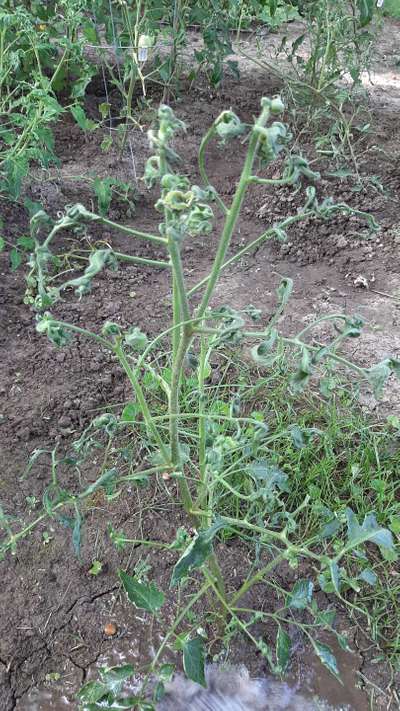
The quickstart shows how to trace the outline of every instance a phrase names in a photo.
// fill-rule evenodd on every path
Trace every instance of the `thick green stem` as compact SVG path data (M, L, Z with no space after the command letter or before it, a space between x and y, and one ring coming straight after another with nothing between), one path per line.
M307 218L315 213L311 210L310 210L288 218L278 225L270 228L254 240L240 250L222 264L220 270L221 271L225 269L251 250L257 248L265 241L272 238L276 233L276 226L283 230L290 226L292 224L298 221ZM190 296L197 291L209 281L210 276L207 276L190 289L187 296Z
M213 575L217 589L224 600L227 600L225 585L221 569L218 562L215 552L213 552L210 557L208 565L212 575ZM225 612L222 616L225 617Z
M245 581L239 589L232 597L229 602L230 606L234 607L237 603L245 594L249 590L256 584L262 580L266 575L287 557L287 551L284 552L276 557L265 566L252 576Z
M179 291L177 285L176 279L174 274L172 281L172 297L173 319L173 323L175 327L172 333L172 359L174 363L178 350L180 340L182 332L182 328L179 324L181 323L181 308L179 296Z
M120 343L118 343L114 348L114 350L131 383L143 415L146 426L159 447L166 464L170 464L170 458L167 446L163 442L157 428L154 423L146 400L142 388L136 375L132 369L125 353Z
M187 290L185 284L183 273L183 268L181 259L179 246L174 241L172 237L168 243L168 247L173 268L174 278L174 285L176 293L174 297L179 299L180 311L179 321L190 321L191 317L190 308L187 295ZM186 330L190 331L191 327L187 325Z
M120 261L129 263L138 264L144 266L149 266L159 268L169 268L172 266L169 262L144 258L113 251L114 256Z
M135 236L148 241L165 245L167 244L167 239L163 237L156 235L146 233L127 226L116 223L104 217L96 215L96 221L101 223L111 228L113 228L130 235Z
M207 421L205 415L205 391L204 386L206 371L208 349L206 339L202 336L200 342L200 359L198 369L198 381L199 403L198 409L199 419L198 427L199 439L198 449L199 457L199 473L200 477L199 490L196 502L196 507L201 509L208 508L207 499L207 478L206 455L206 429Z
M109 350L113 350L112 344L104 338L93 332L83 328L74 325L67 322L60 321L55 319L52 319L48 322L52 325L60 327L65 328L78 334L83 336L88 337L96 341L101 345Z
M197 311L197 315L203 316L209 304L225 258L239 215L252 172L254 161L256 157L259 140L259 134L257 129L265 127L269 116L269 108L265 106L262 111L253 128L245 161L232 204L227 213L223 230L220 239L213 265L201 303Z
M171 392L169 404L169 422L170 448L170 455L171 463L175 466L182 472L182 476L178 480L179 490L185 510L190 513L193 508L193 503L192 498L187 481L184 474L181 458L179 435L179 399L181 378L184 359L193 336L184 329L180 341L174 362L172 367L171 388Z

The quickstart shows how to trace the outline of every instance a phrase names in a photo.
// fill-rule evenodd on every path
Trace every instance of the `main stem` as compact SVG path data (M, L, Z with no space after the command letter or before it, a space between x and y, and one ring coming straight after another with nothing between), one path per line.
M259 135L256 128L265 127L268 120L269 114L269 107L265 106L255 124L250 139L248 151L240 178L231 207L228 209L224 226L213 265L201 303L197 310L197 316L202 317L207 309L220 273L240 212L247 188L252 174L252 170L259 142Z

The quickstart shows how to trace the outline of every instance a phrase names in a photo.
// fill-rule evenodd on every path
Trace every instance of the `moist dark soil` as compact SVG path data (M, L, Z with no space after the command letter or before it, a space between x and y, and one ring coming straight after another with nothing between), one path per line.
M73 692L101 663L144 662L160 642L163 626L154 624L124 601L116 574L119 568L130 570L141 560L146 560L157 583L167 591L175 554L151 552L141 546L117 551L106 534L109 523L129 537L170 542L182 521L175 510L173 485L168 483L169 497L161 487L138 493L133 489L112 502L97 496L87 504L81 559L73 554L70 532L49 519L42 523L1 564L0 708L4 710L77 708ZM292 227L287 242L269 241L224 272L215 296L215 303L241 307L253 302L267 316L274 308L275 290L281 276L292 277L295 287L283 328L292 334L310 315L336 311L359 314L369 323L353 357L364 366L400 354L400 260L398 92L399 73L392 65L391 44L386 38L386 54L376 67L375 82L379 87L379 76L393 75L394 104L388 86L387 101L377 106L371 89L370 111L372 128L359 155L359 171L363 178L362 189L355 191L355 179L328 176L335 166L316 162L325 177L316 186L320 199L329 196L373 215L382 229L372 234L363 218L340 215L326 222L314 220ZM5 254L1 256L1 451L0 500L5 514L25 522L34 516L27 497L35 496L39 503L51 476L47 460L41 458L28 477L20 479L34 448L52 448L56 441L64 452L97 412L121 405L131 398L130 385L111 356L83 338L75 338L70 346L59 351L35 331L34 314L24 302L24 270L10 271ZM141 175L149 151L145 132L134 131L123 157L114 148L105 155L99 147L106 131L84 135L67 115L56 129L56 149L62 167L26 185L26 195L42 204L53 217L74 201L96 206L87 175L113 176L136 185L136 213L128 219L126 204L113 201L110 218L156 232L159 219L153 207L155 195L134 178ZM80 301L70 294L52 312L58 317L99 332L105 320L117 321L123 326L136 325L151 335L163 330L169 322L170 284L165 271L127 266L100 274L91 293ZM397 709L389 665L374 662L378 652L339 610L339 626L347 630L354 655L337 651L345 682L344 690L313 658L304 639L296 639L292 675L307 691L319 693L332 704L347 704L356 711L369 709L368 693L375 688L373 709ZM198 183L197 150L202 135L222 109L231 107L248 122L257 113L261 96L277 93L280 87L264 74L243 68L241 80L227 79L217 92L201 82L185 89L172 105L178 116L188 124L187 132L176 140L176 150L182 155L184 169L191 181ZM247 199L231 251L253 240L277 219L294 213L305 201L305 187L295 195L289 190L256 186ZM235 146L222 149L213 144L206 159L210 179L228 203L239 177L245 147ZM183 251L187 282L193 285L209 271L221 219L218 215L214 234L189 240ZM2 203L1 210L8 239L14 241L28 230L28 216L22 206ZM223 556L226 579L237 587L248 551L242 544L231 543ZM242 639L231 644L230 660L245 662L255 675L268 673L265 661ZM380 416L398 412L400 387L393 381L379 404L366 392L362 405ZM132 251L132 239L121 233L89 228L88 240L107 242L120 251ZM94 81L86 101L89 115L104 100L104 87ZM253 606L275 607L274 594L262 585L254 591ZM280 584L287 589L296 580L297 571L279 568ZM162 251L139 244L138 253L159 258ZM174 617L172 597L163 616L164 629ZM315 156L311 138L305 134L303 154ZM103 629L110 620L117 625L116 636L107 637ZM97 577L89 572L94 559L104 563ZM70 471L61 483L66 487L79 485ZM400 24L388 21L387 34L394 39ZM96 460L87 480L97 479ZM266 639L274 632L266 628L261 632Z

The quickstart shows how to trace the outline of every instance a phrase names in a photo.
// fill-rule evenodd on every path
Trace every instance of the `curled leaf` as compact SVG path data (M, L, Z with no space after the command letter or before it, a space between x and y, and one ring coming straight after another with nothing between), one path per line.
M173 587L186 578L191 570L201 567L211 554L213 549L212 543L217 532L223 528L225 524L221 521L217 520L211 527L203 531L197 533L175 566L172 574L170 586Z
M215 123L215 129L217 134L221 139L223 143L232 138L234 138L240 135L245 131L246 127L240 120L236 114L232 111L223 111L217 119Z

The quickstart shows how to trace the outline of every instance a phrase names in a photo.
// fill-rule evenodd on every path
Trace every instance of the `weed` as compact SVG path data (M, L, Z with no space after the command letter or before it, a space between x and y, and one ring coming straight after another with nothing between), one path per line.
M303 32L291 43L285 35L277 52L278 58L284 56L290 67L289 73L281 70L279 66L260 57L257 62L280 77L292 109L292 121L301 120L302 131L308 130L315 138L317 152L321 155L332 157L339 166L350 159L358 178L358 144L362 144L369 127L368 113L363 98L362 73L368 70L374 38L374 27L373 22L375 7L373 0L366 2L353 2L325 0L316 2L298 3L306 24ZM356 103L356 109L351 108Z

